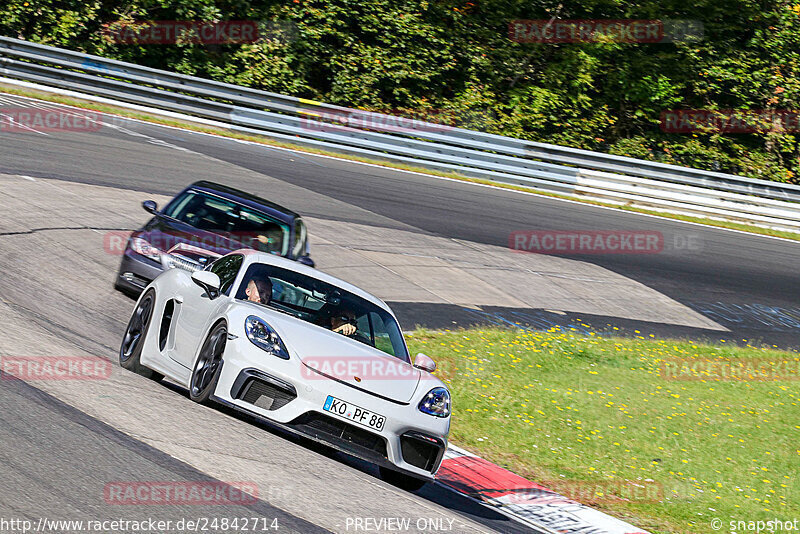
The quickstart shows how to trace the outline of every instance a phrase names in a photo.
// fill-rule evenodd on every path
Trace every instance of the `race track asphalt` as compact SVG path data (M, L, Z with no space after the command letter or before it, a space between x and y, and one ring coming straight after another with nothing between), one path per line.
M574 258L619 273L703 314L731 331L724 337L796 347L799 322L797 272L800 244L493 188L288 151L121 119L95 133L0 133L0 174L63 181L65 188L51 187L45 199L54 214L69 184L88 184L137 195L172 195L196 179L208 179L248 190L290 207L310 217L506 248L510 232L521 230L641 230L662 232L668 245L660 254L583 256ZM101 499L103 485L115 480L258 480L261 487L285 490L247 507L216 506L211 509L125 507L123 516L134 520L156 514L164 520L200 515L229 516L251 513L278 518L289 532L345 531L345 517L386 514L455 518L460 532L531 532L436 485L412 496L377 480L374 469L223 410L211 410L191 403L180 388L153 383L116 368L110 379L99 384L33 383L5 379L0 385L0 475L0 518L104 519L118 516L120 507L110 507ZM29 215L21 205L0 206L0 225L14 229L0 232L0 313L6 332L0 340L0 355L88 354L112 361L132 302L110 288L117 258L95 256L103 238L82 221L81 205L73 198L57 219L26 227ZM403 321L436 328L474 321L459 305L406 302L391 303ZM612 315L579 316L596 325L617 324L629 333L637 329L665 336L710 336L709 332L652 321L623 320ZM136 228L135 216L116 217L112 202L102 218L109 228ZM0 105L49 106L16 97L0 96ZM689 237L701 246L690 250L677 246ZM516 310L483 307L484 313L501 315Z
M621 230L662 232L666 245L659 254L587 255L570 257L598 265L653 289L705 315L732 331L728 338L796 347L800 316L797 266L800 259L800 243L646 216L550 198L321 157L133 121L120 120L96 133L38 135L31 133L4 135L0 158L0 172L101 185L171 195L195 179L210 179L262 195L309 216L387 228L398 228L470 242L508 247L509 233L519 230ZM402 303L396 310L420 325L437 328L470 321L457 306ZM637 328L660 335L704 337L708 335L654 322L617 321L612 315L594 317L587 313L580 316L594 325L614 324L629 332ZM5 101L29 106L30 101L5 97ZM500 313L509 310L498 308L487 312Z

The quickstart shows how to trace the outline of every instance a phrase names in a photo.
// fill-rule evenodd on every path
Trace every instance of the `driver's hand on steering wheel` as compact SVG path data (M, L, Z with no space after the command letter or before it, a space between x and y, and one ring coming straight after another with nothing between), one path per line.
M346 336L351 336L356 333L357 329L355 325L349 323L345 323L334 329L333 328L333 332L337 332Z

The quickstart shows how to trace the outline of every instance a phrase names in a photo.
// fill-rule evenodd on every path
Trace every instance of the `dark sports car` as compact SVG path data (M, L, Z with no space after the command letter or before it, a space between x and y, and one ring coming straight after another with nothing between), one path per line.
M249 248L282 256L313 267L314 263L309 256L306 227L300 215L279 205L242 191L207 181L200 181L189 186L175 197L160 212L156 203L150 200L143 202L143 208L154 216L143 227L131 234L124 252L115 286L120 291L136 295L164 270L175 267L193 271L200 270L217 258L237 249Z

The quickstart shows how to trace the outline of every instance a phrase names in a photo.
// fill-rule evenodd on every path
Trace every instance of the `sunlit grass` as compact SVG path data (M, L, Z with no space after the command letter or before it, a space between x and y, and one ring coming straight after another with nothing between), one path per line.
M798 358L797 354L757 348L699 344L685 341L610 338L562 331L534 332L523 330L486 329L434 333L418 329L407 337L413 354L423 351L439 363L438 375L448 383L453 393L452 441L535 481L651 481L663 489L664 498L604 503L598 506L651 532L711 533L710 520L790 519L800 517L800 435L799 382L711 381L671 381L661 377L660 366L665 358Z

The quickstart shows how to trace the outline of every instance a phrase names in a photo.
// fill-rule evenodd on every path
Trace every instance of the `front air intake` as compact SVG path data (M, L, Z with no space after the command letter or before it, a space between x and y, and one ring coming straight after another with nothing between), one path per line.
M408 432L401 436L401 453L405 462L419 468L433 473L437 469L445 450L444 444L440 439L428 436L418 432Z
M253 369L249 369L242 372L234 384L231 397L242 400L265 410L272 411L282 408L297 397L296 390L292 385Z

